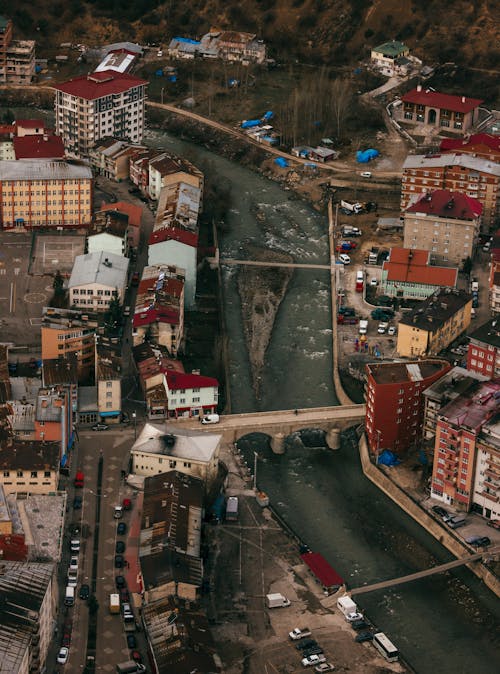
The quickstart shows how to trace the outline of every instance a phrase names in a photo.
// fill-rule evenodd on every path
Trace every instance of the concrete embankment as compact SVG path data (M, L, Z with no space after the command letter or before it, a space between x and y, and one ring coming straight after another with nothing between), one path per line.
M450 531L446 530L436 521L417 503L386 475L371 462L366 437L363 433L359 443L359 450L363 474L409 515L425 528L428 532L457 557L462 557L471 553L470 549ZM466 564L470 570L481 579L490 590L500 597L500 579L491 572L481 561Z

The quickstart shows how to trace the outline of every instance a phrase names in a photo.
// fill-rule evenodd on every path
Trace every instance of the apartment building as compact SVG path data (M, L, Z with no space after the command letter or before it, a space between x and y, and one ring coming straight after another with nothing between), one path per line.
M16 493L23 494L48 494L57 492L59 477L59 470L61 458L61 445L59 440L42 441L38 440L32 441L24 441L11 437L2 443L2 448L0 454L0 482L6 494Z
M73 445L75 437L73 426L73 407L70 389L64 385L50 388L40 388L38 392L35 411L35 439L42 442L49 442L54 441L59 442L61 464L65 464L67 460L67 454Z
M455 193L459 192L478 200L483 205L482 224L485 231L493 227L500 213L500 163L466 154L454 153L447 153L438 155L427 156L423 155L409 155L405 161L403 167L401 202L401 209L402 215L407 207L421 198L422 194L437 190L448 190Z
M95 214L91 230L89 230L87 241L87 253L106 252L121 256L128 257L130 250L129 218L127 214L112 210L101 210Z
M434 293L441 287L456 288L458 276L458 267L442 267L431 265L431 253L427 250L400 248L391 248L389 254L389 258L383 262L381 281L380 285L383 293L392 297L408 299L425 299Z
M416 88L403 95L401 99L402 103L400 120L418 126L430 126L459 134L463 134L477 123L479 115L479 106L484 102L478 99L441 93L431 89L424 89L420 84Z
M42 314L41 333L41 348L43 361L56 359L76 354L78 373L78 382L82 383L93 376L95 357L95 345L97 326L97 321L89 320L87 315L81 310L68 310L45 307Z
M464 291L443 289L422 302L419 307L401 317L398 328L397 353L403 357L414 357L435 356L444 349L467 329L470 324L472 300L471 296Z
M435 381L443 376L451 367L447 361L439 359L425 359L425 360L401 363L372 363L366 365L367 380L366 389L366 410L365 429L371 454L377 457L383 449L389 449L396 453L403 453L418 442L421 438L424 404L423 391Z
M496 318L488 321L482 325L473 332L469 334L469 343L467 357L467 369L471 371L479 373L489 379L500 378L500 321Z
M168 227L154 229L149 239L148 256L148 266L166 265L181 268L185 273L185 281L184 298L185 304L188 309L195 306L197 265L198 233L177 227Z
M422 195L418 201L407 207L404 216L404 247L411 249L422 249L431 251L430 262L434 264L455 265L462 265L466 259L473 257L478 239L483 208L480 202L461 193L451 192L447 190L436 190Z
M108 310L112 298L117 297L122 304L126 286L129 261L126 257L103 251L76 256L70 279L68 283L69 297L70 304L75 307L90 312L104 312Z
M35 42L31 40L13 40L13 24L11 20L0 15L0 82L10 84L30 84L35 74Z
M199 210L201 202L201 195L203 190L204 178L203 173L196 167L186 160L171 155L167 153L163 153L149 160L148 175L149 182L148 187L149 196L153 199L158 200L163 187L166 187L180 183L191 186L199 191L197 196L198 206L197 210Z
M142 207L127 202L119 201L120 202L106 203L102 203L100 210L95 213L95 221L99 220L104 212L110 212L119 214L127 217L129 227L127 232L129 249L139 247L141 226L143 211Z
M500 381L494 380L479 383L457 398L451 401L439 411L436 429L433 471L431 485L431 496L448 504L452 504L466 511L473 507L480 510L487 517L498 518L500 514L500 437L498 423L498 414L500 410Z
M122 399L122 393L121 382L122 376L121 359L116 360L99 352L99 356L96 368L97 396L97 401L99 420L109 423L118 423L121 421Z
M55 104L56 124L56 133L62 137L68 154L79 157L88 156L90 151L101 139L109 137L139 143L143 139L147 82L129 74L108 70L79 76L63 83L54 85L56 92Z
M0 161L0 229L15 229L20 231L44 228L88 228L92 219L92 173L90 167L78 162L52 160L25 159L13 161Z
M491 162L500 163L500 136L486 133L480 133L471 135L466 138L447 138L442 140L440 144L440 152L451 152L457 154L465 154L491 161Z
M95 144L89 151L89 160L96 173L112 180L120 182L129 178L129 173L130 157L142 146L132 145L130 143L112 138L105 138Z

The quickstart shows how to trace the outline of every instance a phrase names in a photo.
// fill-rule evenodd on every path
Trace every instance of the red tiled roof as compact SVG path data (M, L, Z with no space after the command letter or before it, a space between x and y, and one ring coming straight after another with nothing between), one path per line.
M133 323L134 328L158 322L161 323L165 323L173 325L178 325L179 323L180 312L178 308L161 306L158 306L138 312L134 314Z
M13 142L16 159L51 159L64 158L65 152L63 142L61 136L51 135L41 135L37 134L35 135L17 136L13 138Z
M479 201L462 193L445 190L437 190L422 196L416 203L414 203L406 209L406 213L420 213L431 214L438 217L445 217L453 219L462 219L469 220L477 218L483 212L483 206Z
M444 139L441 141L440 148L441 151L450 151L459 150L462 148L467 148L479 146L486 147L496 152L500 152L500 136L496 136L492 134L482 133L480 134L473 134L466 140L462 138L455 139L451 138Z
M402 96L402 101L410 103L434 107L448 110L456 112L467 113L478 107L483 101L479 99L467 98L469 97L452 95L423 89L419 91L415 88L406 94Z
M301 554L301 558L316 577L322 586L328 588L336 586L341 586L345 583L342 578L319 553L309 552L307 553Z
M16 127L29 128L37 128L44 129L44 121L41 119L18 119L14 122Z
M108 210L117 211L121 213L125 213L129 218L129 224L133 226L140 227L141 223L143 209L139 206L129 203L121 201L109 204L104 202L101 206L101 210Z
M196 248L198 243L198 234L190 231L175 227L168 227L151 232L148 244L151 245L170 240L178 241L194 248Z
M214 378L201 375L186 373L179 373L169 369L165 371L168 387L171 390L214 387L218 387L219 385L218 381Z
M11 124L0 124L0 135L11 135L15 133L15 124L9 125Z
M389 259L384 262L383 269L388 272L387 277L387 281L401 282L449 287L455 287L458 276L458 268L453 268L437 267L429 265L429 259L430 255L429 251L417 249L397 248L392 248Z
M73 78L63 83L54 85L54 89L71 95L89 100L97 99L108 95L122 93L134 87L142 85L148 85L147 81L128 74L107 70L100 72L95 72L88 75L84 75Z

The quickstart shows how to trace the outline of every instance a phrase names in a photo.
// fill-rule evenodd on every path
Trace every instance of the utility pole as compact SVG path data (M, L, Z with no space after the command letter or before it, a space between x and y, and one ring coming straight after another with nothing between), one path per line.
M377 429L376 428L377 437L376 456L376 465L378 465L379 461L380 447L380 443L381 431Z
M257 467L258 453L254 451L254 473L253 486L253 490L256 491L257 487Z

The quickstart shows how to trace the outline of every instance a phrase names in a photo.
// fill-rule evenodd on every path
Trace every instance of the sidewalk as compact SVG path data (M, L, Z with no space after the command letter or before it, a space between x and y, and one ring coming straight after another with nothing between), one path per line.
M133 501L133 507L130 513L129 530L125 555L125 564L124 575L126 579L128 588L131 593L141 594L143 590L142 578L140 573L139 554L140 532L140 524L142 512L144 495L143 492L139 492Z

